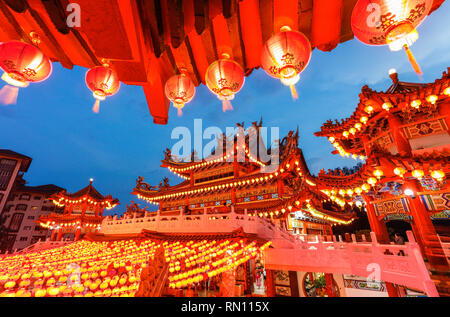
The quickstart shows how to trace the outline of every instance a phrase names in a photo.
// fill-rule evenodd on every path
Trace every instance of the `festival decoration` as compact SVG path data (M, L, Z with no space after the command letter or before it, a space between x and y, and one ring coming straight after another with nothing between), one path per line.
M311 47L308 39L302 32L293 31L288 27L282 27L279 33L276 34L266 41L262 51L261 60L261 64L266 73L275 78L278 78L285 85L290 87L292 96L295 99L299 98L294 85L299 81L301 72L305 69L309 62L311 55Z
M353 9L351 21L352 29L355 37L365 44L374 45L388 45L391 51L398 51L404 49L412 66L417 74L422 75L422 72L409 47L419 38L416 28L425 19L431 8L433 0L404 0L400 1L390 0L359 0Z
M222 54L222 58L210 64L206 72L205 79L207 87L223 102L223 111L231 110L233 109L230 101L234 99L235 95L242 87L245 81L244 72L241 66L236 62L230 59L228 54Z
M0 67L4 72L1 79L7 83L0 91L0 102L6 105L16 103L19 89L27 87L30 83L34 83L44 81L51 75L52 69L52 64L49 59L38 47L25 43L17 41L0 43ZM37 35L33 34L33 41L36 45L40 43Z
M190 102L193 98L195 94L195 86L191 79L186 75L182 73L182 74L171 76L167 81L165 85L165 93L167 98L173 103L174 107L178 109L178 116L182 116L182 109L186 103Z
M86 74L85 80L88 87L93 93L93 96L96 100L92 109L94 113L99 113L100 101L106 100L106 97L116 94L120 87L120 82L117 73L105 63L101 66L97 66L88 70Z

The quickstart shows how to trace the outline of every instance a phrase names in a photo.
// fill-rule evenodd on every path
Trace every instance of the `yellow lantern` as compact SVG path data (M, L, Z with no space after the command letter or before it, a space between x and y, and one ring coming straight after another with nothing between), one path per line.
M378 170L378 169L374 171L373 174L373 175L377 177L377 179L380 179L384 174L382 170Z
M431 172L431 176L435 179L440 182L442 182L445 176L445 173L441 170L435 170Z
M403 176L406 172L406 170L402 167L396 167L393 172L394 172L394 174L403 178Z
M416 108L414 109L419 109L419 108L421 104L421 102L418 98L417 100L413 100L411 103L411 107Z
M365 116L364 116L360 118L360 120L364 125L368 120L369 119Z
M373 185L377 183L377 179L373 177L369 177L371 178L368 178L367 183L373 186Z
M438 99L438 96L434 95L429 95L426 99L428 102L434 105Z

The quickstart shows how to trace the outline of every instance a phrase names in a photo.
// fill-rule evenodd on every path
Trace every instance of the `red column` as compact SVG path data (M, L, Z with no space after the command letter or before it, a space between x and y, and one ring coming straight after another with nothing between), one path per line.
M444 120L445 120L446 123L448 128L450 129L450 103L446 102L447 103L441 103L439 106L439 110L438 110L440 115L445 116Z
M386 225L383 221L379 220L375 212L374 206L373 206L371 197L363 194L363 198L365 202L366 211L371 229L375 234L378 242L382 244L389 244L390 242L389 236ZM389 297L398 297L397 287L393 284L389 282L385 282L386 287Z
M325 273L326 290L327 292L328 297L337 297L337 295L334 287L333 278L333 274L329 273Z
M402 128L400 127L402 124L399 118L393 114L389 114L388 118L388 122L391 134L393 138L394 144L395 144L400 155L410 155L411 153L411 147L408 140L407 139L403 134Z
M56 229L52 229L51 241L56 241L57 230Z
M383 243L385 244L390 243L389 235L387 229L387 228L384 222L379 220L375 212L375 210L373 204L371 203L373 200L370 196L364 195L363 194L363 198L365 202L366 211L371 229L376 235L378 243Z
M266 291L267 297L274 297L275 295L275 288L274 281L273 270L266 269Z
M78 241L80 239L81 235L81 230L82 229L78 228L77 227L75 237L75 241Z
M409 197L408 195L408 200L412 217L417 229L417 231L423 246L425 255L428 260L432 268L439 270L448 270L448 263L443 250L436 231L424 204L423 204L421 199L417 193L421 190L416 180L407 180L404 185L413 191L415 198Z

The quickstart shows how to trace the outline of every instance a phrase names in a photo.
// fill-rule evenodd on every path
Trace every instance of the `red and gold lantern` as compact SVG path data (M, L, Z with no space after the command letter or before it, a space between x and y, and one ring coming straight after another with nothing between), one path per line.
M93 108L92 107L93 112L98 113L99 109L100 101L105 100L107 96L111 96L117 93L120 87L120 82L117 73L106 64L102 66L97 66L88 70L85 80L88 87L93 93L93 97L97 100L96 101Z
M190 102L193 98L195 94L195 86L191 79L187 75L183 74L178 74L180 75L175 75L168 79L165 85L165 93L167 98L172 102L174 107L178 109L178 116L182 116L182 109L186 103Z
M38 48L29 44L17 41L0 43L0 67L4 72L1 78L8 84L0 90L0 101L5 104L16 104L19 88L23 88L28 86L30 82L39 82L43 81L49 77L52 71L52 64L47 56Z
M295 84L299 81L301 72L305 69L309 62L311 55L311 47L308 39L302 32L293 31L288 27L283 27L280 32L271 37L265 44L262 51L261 60L261 64L264 70L271 76L280 79L284 85L290 86L292 95L294 99L299 98L295 89Z
M425 19L431 8L433 0L359 0L353 9L351 21L352 29L356 37L362 42L369 45L388 45L391 51L398 51L404 48L409 60L417 74L422 75L420 67L416 61L409 48L418 38L417 26Z
M212 63L208 68L206 72L205 79L207 87L223 102L223 111L231 110L233 109L229 100L233 100L235 95L242 87L245 81L244 72L241 66L236 62L230 59L224 54L224 58L218 60Z

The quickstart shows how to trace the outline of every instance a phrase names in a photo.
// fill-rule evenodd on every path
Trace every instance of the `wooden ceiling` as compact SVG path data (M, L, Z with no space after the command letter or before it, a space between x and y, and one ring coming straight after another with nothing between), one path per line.
M149 109L156 124L167 124L169 103L164 94L165 81L184 67L196 85L204 83L204 75L209 64L216 60L223 53L227 53L243 67L247 76L260 65L260 54L263 43L285 25L302 32L309 38L313 47L325 51L331 51L340 43L353 38L350 23L351 12L357 0L94 0L77 0L81 10L81 27L69 27L66 22L72 11L67 9L70 0L2 0L0 4L0 42L19 40L31 43L30 32L37 32L41 38L40 48L54 61L58 61L65 67L70 69L75 65L89 68L99 64L103 58L111 61L122 83L143 86ZM445 0L434 0L432 11L438 8Z

